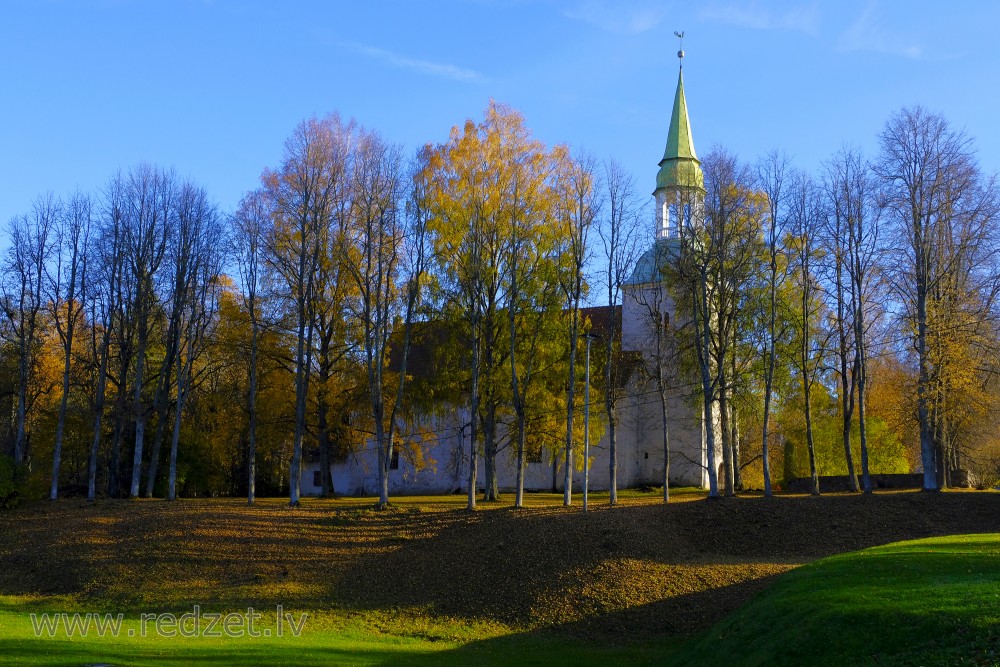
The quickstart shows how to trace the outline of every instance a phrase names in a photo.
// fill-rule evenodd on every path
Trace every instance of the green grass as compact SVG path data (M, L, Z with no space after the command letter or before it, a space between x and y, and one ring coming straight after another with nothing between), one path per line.
M4 597L0 599L0 665L60 665L103 664L139 666L224 665L428 665L572 665L659 664L673 648L661 643L601 646L542 633L518 633L502 626L406 616L311 611L300 635L295 637L286 626L282 637L277 637L273 610L260 610L265 617L254 625L255 631L271 636L254 637L158 636L152 623L147 624L144 637L137 613L127 613L114 637L109 631L100 637L92 623L86 636L67 637L65 626L60 624L53 638L45 631L38 638L30 615L48 612L86 613L70 600ZM207 619L201 619L203 632ZM300 611L293 614L298 621Z
M823 559L785 574L777 583L687 647L673 661L681 665L1000 665L1000 535L988 534L943 537L904 542Z

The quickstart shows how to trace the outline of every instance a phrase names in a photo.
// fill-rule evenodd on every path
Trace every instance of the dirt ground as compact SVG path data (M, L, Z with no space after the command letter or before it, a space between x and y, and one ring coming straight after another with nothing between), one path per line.
M651 494L614 508L593 504L589 513L559 507L557 496L535 497L527 510L495 505L469 515L459 499L410 498L383 512L371 510L366 500L305 500L301 509L289 509L284 500L264 500L249 508L240 499L160 501L101 501L93 505L77 500L37 503L0 514L0 595L66 595L90 606L110 609L208 607L246 608L280 604L290 608L386 611L386 615L412 613L501 623L521 629L546 628L575 635L621 637L688 634L711 624L767 586L773 577L797 565L829 555L901 540L948 534L1000 531L1000 493L955 491L943 493L900 492L857 495L746 497L710 501L699 495L686 495L666 506Z

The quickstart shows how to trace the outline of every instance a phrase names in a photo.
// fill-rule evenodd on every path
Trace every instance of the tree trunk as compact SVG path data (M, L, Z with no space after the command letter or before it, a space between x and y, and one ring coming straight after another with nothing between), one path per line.
M722 435L722 441L723 463L725 472L724 489L725 496L730 497L735 495L734 463L729 422L730 411L727 380L723 379L719 384L720 390L719 400L720 424Z
M107 372L107 367L109 354L110 336L107 327L102 337L97 385L95 393L94 418L94 430L90 452L88 470L88 500L93 502L96 498L96 477L99 449L102 433L102 425L104 412Z
M567 430L565 452L565 463L563 497L563 505L568 508L572 503L573 446L574 442L573 430L575 395L575 367L578 332L578 309L575 305L572 307L571 318L569 360L567 399Z
M516 409L517 415L517 452L516 475L515 504L516 509L524 507L524 486L525 464L526 430L526 421L523 406Z
M148 325L145 313L140 313L136 371L134 381L134 388L135 436L135 442L130 491L129 496L135 498L139 496L144 440L144 433L146 421L146 413L142 401L142 387L144 379L145 358L148 333Z

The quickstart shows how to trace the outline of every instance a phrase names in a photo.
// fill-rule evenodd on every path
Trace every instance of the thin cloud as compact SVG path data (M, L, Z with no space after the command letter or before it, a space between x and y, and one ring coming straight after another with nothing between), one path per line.
M775 13L754 4L716 4L708 6L700 12L699 17L704 20L728 24L755 30L776 30L798 32L814 36L819 34L819 12L818 5L814 3L791 8L784 13Z
M842 51L873 51L913 59L920 59L924 57L924 50L920 45L908 42L893 34L885 28L875 3L869 3L859 17L840 38L839 47Z
M340 46L351 51L382 62L390 66L402 69L406 69L423 74L442 77L464 82L482 82L484 78L482 74L474 70L460 67L455 65L412 58L388 50L352 42L341 42Z
M644 3L630 3L608 2L601 0L590 0L563 12L569 18L582 21L598 28L614 33L631 35L643 33L656 28L662 21L667 11L661 6Z

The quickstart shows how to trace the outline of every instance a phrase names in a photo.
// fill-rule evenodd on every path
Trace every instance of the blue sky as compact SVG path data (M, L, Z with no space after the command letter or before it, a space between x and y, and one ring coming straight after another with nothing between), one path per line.
M368 2L205 0L0 0L0 224L28 209L38 193L98 190L114 171L144 160L167 166L205 186L223 209L230 210L266 167L278 165L284 139L301 119L337 110L412 150L422 143L444 141L451 127L470 117L479 119L490 97L517 107L540 139L616 158L637 177L641 189L651 191L664 144L677 72L675 30L685 30L685 83L695 142L701 154L717 143L749 161L774 148L786 150L802 168L812 171L845 142L874 151L876 134L892 111L918 103L945 116L976 139L985 169L1000 169L1000 134L997 130L1000 2L891 2L887 0L788 2L741 1L657 2L643 0Z

